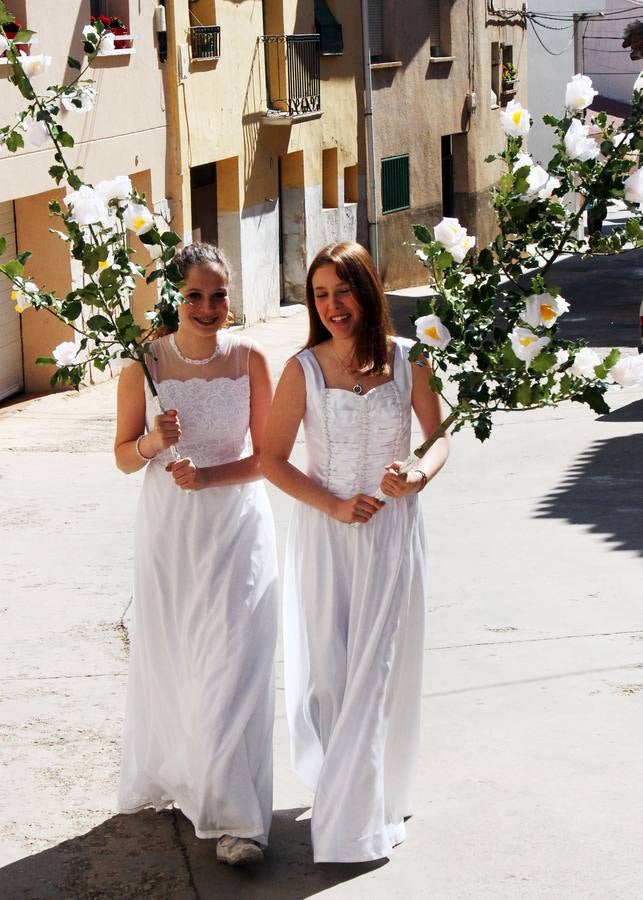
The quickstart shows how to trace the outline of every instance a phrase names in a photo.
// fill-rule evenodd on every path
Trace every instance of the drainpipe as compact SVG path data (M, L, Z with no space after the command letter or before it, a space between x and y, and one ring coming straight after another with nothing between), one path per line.
M370 59L370 47L368 9L368 0L361 0L364 79L364 100L365 104L364 117L366 144L367 168L367 215L369 246L376 268L379 272L379 253L377 211L377 192L375 166L373 109L372 100L372 81Z

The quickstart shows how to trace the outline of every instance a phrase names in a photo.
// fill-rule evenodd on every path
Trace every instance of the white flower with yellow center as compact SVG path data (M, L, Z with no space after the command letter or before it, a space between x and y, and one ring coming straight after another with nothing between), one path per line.
M110 180L106 180L99 182L94 189L108 202L113 199L124 200L128 200L132 193L133 189L131 179L125 175L120 175Z
M515 327L509 334L512 348L516 356L528 366L533 360L550 342L550 337L539 337L529 329L519 327Z
M587 76L579 73L573 76L572 80L566 85L565 101L565 105L568 110L576 112L587 108L592 102L598 92L593 88L591 79Z
M18 282L11 293L11 298L15 305L14 306L16 312L21 313L26 309L33 305L33 295L38 293L38 288L36 284L30 281L24 282Z
M154 226L154 219L152 214L144 204L129 202L124 213L123 220L127 228L133 231L138 235L144 234L151 230Z
M524 322L532 327L537 327L542 326L550 328L555 324L559 316L569 310L569 303L561 297L555 297L547 293L537 295L532 295L526 298L522 318Z
M462 262L466 254L475 244L475 237L468 235L466 230L459 222L458 218L444 217L434 228L434 238L439 243L450 253L455 261L459 263Z
M27 78L30 78L41 73L51 65L52 57L41 54L30 56L21 51L19 55L19 61Z
M530 118L528 110L521 105L518 100L512 100L500 114L500 120L502 128L506 135L513 137L523 137L527 135L530 129Z
M417 339L421 342L431 347L435 347L441 349L445 349L451 339L451 335L438 316L432 314L418 318L415 322L417 333Z
M601 359L595 351L587 347L579 350L575 355L573 364L568 370L571 375L580 378L595 378L595 366L600 365Z

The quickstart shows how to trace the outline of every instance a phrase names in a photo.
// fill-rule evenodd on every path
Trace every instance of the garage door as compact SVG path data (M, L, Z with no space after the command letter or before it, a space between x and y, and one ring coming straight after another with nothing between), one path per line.
M23 387L22 353L20 319L14 308L14 303L11 299L11 284L4 276L0 274L0 400L21 391ZM4 262L16 254L14 210L13 201L2 201L0 205L0 234L5 236L7 243L5 254L0 257L0 262Z

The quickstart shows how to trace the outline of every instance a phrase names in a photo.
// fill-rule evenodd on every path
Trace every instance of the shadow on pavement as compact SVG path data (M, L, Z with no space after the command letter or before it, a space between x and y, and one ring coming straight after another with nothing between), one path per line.
M262 865L248 870L230 868L215 862L215 840L198 840L188 820L178 811L155 812L148 809L132 816L117 815L83 835L0 868L0 897L5 900L128 900L135 897L156 900L234 900L241 898L269 900L310 897L338 884L349 881L384 864L386 860L362 864L314 865L312 855L309 821L296 821L303 809L275 810L272 826L270 848Z
M602 536L614 545L614 549L633 551L643 556L643 494L640 487L643 482L643 433L595 441L567 472L562 483L541 501L536 511L536 517L565 519L573 524L588 526L590 532ZM610 420L618 416L635 415L639 418L643 401L639 401L611 415ZM633 421L621 417L620 421ZM635 412L631 407L639 407Z

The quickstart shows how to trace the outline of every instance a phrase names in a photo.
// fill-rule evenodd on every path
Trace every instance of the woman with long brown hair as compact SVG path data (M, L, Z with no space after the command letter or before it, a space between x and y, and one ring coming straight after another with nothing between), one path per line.
M290 526L284 576L284 644L287 708L294 768L315 794L311 824L314 855L316 862L352 862L384 858L405 836L404 818L411 813L411 778L418 745L426 578L426 550L418 494L447 460L446 439L440 439L407 477L399 473L399 461L409 456L412 408L427 437L441 421L439 402L428 386L427 369L408 363L408 342L394 336L383 291L372 260L363 246L352 242L325 246L311 263L305 288L311 329L305 349L288 362L276 392L261 452L264 475L297 500ZM303 420L309 462L305 473L289 462L298 430ZM387 502L374 496L380 488Z

